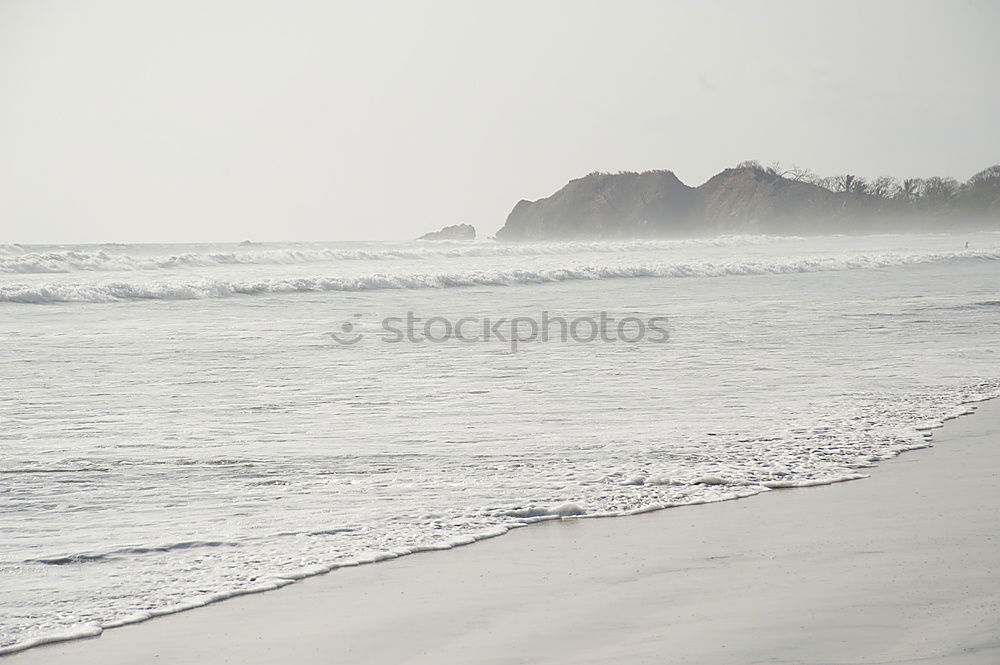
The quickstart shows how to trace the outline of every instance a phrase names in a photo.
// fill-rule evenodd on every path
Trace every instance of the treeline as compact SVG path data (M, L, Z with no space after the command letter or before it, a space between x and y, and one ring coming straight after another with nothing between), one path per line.
M750 168L778 177L819 186L833 192L845 192L908 203L920 207L936 207L960 200L964 202L986 208L996 205L1000 200L1000 164L991 166L977 173L963 183L951 177L912 178L898 179L892 176L881 176L869 179L852 174L822 177L808 169L795 165L785 168L779 161L765 167L755 160L747 160L739 164L736 168Z

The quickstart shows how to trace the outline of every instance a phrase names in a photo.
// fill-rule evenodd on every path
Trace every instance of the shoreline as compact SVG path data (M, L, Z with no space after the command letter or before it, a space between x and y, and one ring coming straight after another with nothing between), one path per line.
M691 562L693 542L663 542L659 530L683 525L688 529L705 528L720 535L746 526L731 521L760 520L770 528L808 535L810 524L799 525L787 518L775 520L774 512L790 512L800 519L823 519L809 507L821 493L828 508L836 512L841 502L857 502L857 495L883 495L878 507L887 507L900 514L917 507L908 504L905 497L886 504L885 495L901 467L916 475L918 487L929 478L940 482L934 471L936 458L955 464L939 447L924 448L921 455L901 456L881 462L873 469L870 483L837 483L801 488L790 499L785 492L761 492L757 501L722 501L688 506L685 511L660 510L633 515L631 520L542 520L545 524L533 529L514 529L514 533L475 548L459 547L440 552L434 557L402 557L374 566L354 566L335 575L317 575L267 597L268 601L247 596L201 607L199 612L181 612L160 616L157 621L126 625L97 639L75 639L35 646L7 654L3 662L20 663L43 662L105 663L132 662L157 656L161 662L216 662L231 658L235 649L238 662L253 662L260 652L240 650L235 640L251 644L264 641L276 649L290 648L289 641L297 642L295 635L308 628L307 644L315 645L316 658L296 658L297 662L307 662L338 654L339 645L367 640L371 642L364 650L372 659L354 662L397 662L418 635L402 639L393 634L399 626L421 621L427 607L394 607L383 597L383 607L356 615L353 611L346 627L344 617L317 623L315 607L322 606L332 616L371 599L367 587L374 585L384 594L423 598L439 614L447 616L464 603L465 608L459 617L482 616L477 622L492 622L493 602L447 597L461 594L465 584L448 578L490 580L487 586L504 598L504 605L525 610L552 599L544 592L540 598L531 586L512 596L509 588L523 585L519 571L505 569L503 562L524 558L527 568L545 571L545 579L580 577L576 587L570 584L568 593L589 593L600 583L593 570L574 573L575 567L553 566L551 559L567 559L567 563L587 553L597 568L622 566L623 544L631 543L639 557L636 564L654 565L654 573L666 561L650 561L650 553L645 546L644 529L657 529L647 540L671 551L674 558ZM1000 429L1000 399L963 405L979 417L946 421L936 442L948 447L974 438L996 437ZM715 580L705 580L707 597L697 603L711 616L713 595L718 606L726 592L712 587L727 586L726 565L705 563L730 561L732 553L719 552L710 557L694 557L698 566L676 568L678 580L658 580L670 586L684 579L683 570L715 570ZM1000 452L981 449L972 453L991 459L977 462L974 468L981 473L991 469L995 480ZM589 631L562 644L564 652L592 633L605 633L592 624ZM1000 526L995 519L982 536L995 545ZM419 581L431 573L448 592L439 596L431 584ZM996 515L1000 496L977 496L979 510L991 500ZM230 652L221 648L217 637L220 632L231 634ZM386 643L397 645L394 658L373 649ZM492 652L482 659L464 662L522 662L499 658ZM620 625L615 630L624 635L636 633L636 625ZM889 550L881 554L905 558L905 551ZM447 662L438 651L427 662ZM537 560L538 549L550 548L544 560ZM947 481L928 486L931 491L955 481ZM636 573L631 582L636 583L650 576ZM634 588L636 598L645 598L646 590ZM571 621L563 628L571 633L578 625ZM994 602L1000 602L1000 581L995 590ZM645 624L646 612L631 623ZM676 622L667 622L661 628L668 632ZM822 530L812 538L830 537ZM489 640L485 640L488 652L495 650ZM839 548L833 547L829 555L835 558ZM990 648L1000 650L1000 638ZM959 492L955 499L972 499ZM1000 626L1000 620L992 616L993 626ZM799 545L809 550L808 538ZM553 652L551 662L561 662ZM503 634L504 624L494 626ZM978 549L974 537L969 546ZM606 661L619 656L608 653ZM772 558L782 556L781 552L773 552ZM592 598L591 607L601 600ZM537 654L527 660L537 662ZM878 531L867 536L876 539ZM273 625L284 622L280 630Z

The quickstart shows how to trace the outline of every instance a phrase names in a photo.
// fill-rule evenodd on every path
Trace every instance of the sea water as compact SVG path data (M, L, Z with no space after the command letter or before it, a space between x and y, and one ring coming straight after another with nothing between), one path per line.
M879 461L928 444L931 429L1000 392L1000 234L793 238L738 236L701 240L511 244L466 242L35 246L0 246L0 651L75 636L283 584L337 568L464 544L542 520L614 515L748 496L772 489L858 479ZM546 337L538 325L557 321Z

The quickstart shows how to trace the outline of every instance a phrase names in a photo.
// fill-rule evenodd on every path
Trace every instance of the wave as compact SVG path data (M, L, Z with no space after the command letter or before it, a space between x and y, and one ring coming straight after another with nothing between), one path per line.
M575 267L530 270L516 269L475 270L460 272L392 274L380 273L352 276L277 278L252 281L233 281L202 279L189 281L144 283L116 282L99 284L57 283L43 285L11 284L0 286L0 302L39 304L65 302L84 302L99 303L134 300L188 300L255 295L340 291L351 292L392 289L414 289L489 286L508 286L584 280L647 278L713 277L800 273L883 268L964 260L1000 260L1000 251L961 251L952 252L900 254L896 253L863 254L837 257L813 257L723 262L689 262L660 264Z
M625 517L680 507L742 499L768 491L820 486L867 478L867 474L843 473L819 478L809 478L796 481L780 481L762 482L753 488L752 483L732 482L712 476L691 480L690 485L737 485L738 490L706 497L694 497L678 502L656 503L617 512L588 512L575 503L566 503L552 507L533 506L511 509L503 512L511 521L464 535L458 535L436 542L373 552L357 557L326 563L318 563L252 578L250 585L216 591L202 590L173 604L74 625L5 645L0 645L0 656L21 652L38 646L99 636L105 630L144 622L155 618L188 611L233 598L276 590L304 579L329 573L336 570L393 560L411 554L452 549L499 537L518 529L542 522L565 519ZM997 398L999 385L995 380L968 387L964 400L939 420L931 421L924 429L938 429L947 421L974 413L973 403ZM123 548L100 556L105 557L112 554L162 552L193 547L236 545L236 543L191 541L158 547ZM76 555L57 559L28 561L25 563L67 564L81 563L98 558L92 555ZM928 447L931 443L925 442L915 445L898 445L882 456L874 457L873 462L891 458L910 450ZM674 484L664 480L651 484Z
M25 560L25 563L35 563L49 565L65 565L87 563L104 561L121 556L167 553L177 550L184 550L202 548L229 547L237 547L236 543L217 541L186 541L159 546L145 546L125 547L102 552L79 553L38 558Z
M136 256L103 250L67 249L47 251L30 250L24 246L0 245L0 272L16 274L121 271L141 271L235 265L281 265L346 261L421 260L448 258L554 255L582 253L610 253L666 250L692 246L709 247L724 247L736 245L754 245L768 242L798 240L794 237L778 238L767 236L723 236L715 238L678 240L645 240L610 242L563 242L524 244L478 243L436 243L426 246L367 248L330 247L318 248L289 248L228 252L192 252L155 256Z

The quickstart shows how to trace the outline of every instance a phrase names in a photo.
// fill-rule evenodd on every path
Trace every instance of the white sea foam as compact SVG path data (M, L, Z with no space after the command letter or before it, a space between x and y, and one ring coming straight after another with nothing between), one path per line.
M90 249L30 248L14 245L0 245L0 273L52 273L118 271L142 271L239 265L285 265L353 261L384 261L401 260L438 261L451 258L486 257L520 257L562 255L585 253L612 254L626 252L665 251L682 248L757 245L766 242L793 242L800 239L795 237L773 238L766 236L722 236L703 239L525 243L511 244L493 242L413 244L395 247L353 247L344 245L327 247L290 247L233 251L190 251L171 254L129 254L102 248ZM141 246L147 251L156 251L156 246Z
M340 291L353 292L357 291L469 287L478 286L507 286L583 280L741 276L852 270L866 270L923 264L973 260L1000 261L1000 251L966 250L968 251L907 253L889 252L832 257L816 256L718 262L707 261L634 265L629 264L550 268L541 270L501 269L428 273L377 273L352 276L306 277L233 281L203 278L183 281L117 282L94 284L72 283L54 283L42 285L19 283L0 284L0 302L23 303L86 302L98 303L128 300L185 300L253 295Z
M21 651L38 646L72 640L99 636L104 631L100 625L92 624L80 624L54 631L16 643L5 646L0 646L0 656Z
M741 485L737 489L712 495L694 494L675 502L652 502L633 509L614 511L588 511L576 503L570 502L548 508L538 507L505 511L505 516L523 519L429 545L417 545L373 553L331 564L315 565L274 575L267 579L239 588L191 597L147 611L135 612L97 623L81 623L0 646L0 655L10 654L38 646L63 641L99 636L104 630L142 622L158 617L191 610L235 597L274 590L308 577L325 574L340 568L378 563L413 553L456 548L506 534L512 529L543 521L564 518L597 518L636 515L669 508L745 498L767 490L818 486L866 478L869 474L849 473L816 478L763 481L754 486L745 480L728 480L714 476L704 476L682 483L666 480L648 482L671 485L704 486ZM940 419L920 428L938 428L945 421L974 413L966 404L1000 397L1000 380L971 386L962 392L962 401L949 409ZM190 549L189 544L182 543L175 545L150 548L122 548L111 550L106 554L123 553L140 554L146 552ZM898 443L887 448L885 454L876 459L884 459L928 444L909 445ZM644 476L634 476L621 481L622 486L634 486L648 483Z

